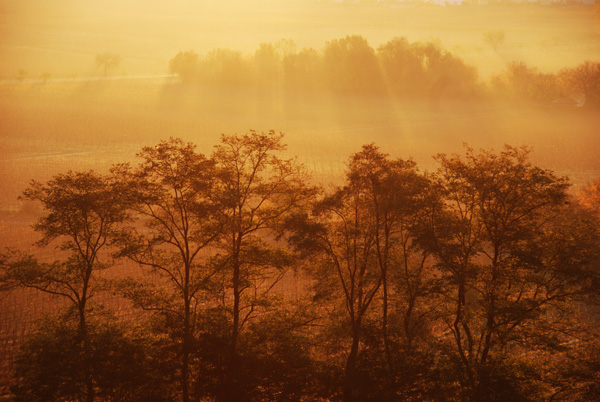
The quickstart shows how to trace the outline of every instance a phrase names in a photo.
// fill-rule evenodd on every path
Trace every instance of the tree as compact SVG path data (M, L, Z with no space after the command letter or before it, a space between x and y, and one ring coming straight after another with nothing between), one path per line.
M418 97L423 91L423 87L427 85L427 80L425 68L427 66L415 51L416 48L414 44L410 44L406 38L402 37L393 39L378 48L377 52L386 80L389 84L391 89L395 90L398 95L406 97Z
M273 44L261 43L255 52L254 57L254 64L257 71L258 87L264 90L268 87L279 87L281 72L282 74L282 60L283 56L277 46Z
M224 305L231 316L228 356L225 371L224 392L218 397L228 401L243 401L246 397L241 392L239 371L240 357L239 343L243 328L256 313L261 306L265 307L270 304L270 295L275 285L283 276L293 260L291 254L274 240L282 233L284 219L305 205L315 191L306 184L307 180L301 167L292 160L281 159L277 154L284 150L285 146L282 142L283 135L274 132L262 133L252 131L246 135L223 136L213 155L217 168L219 208L224 222L218 243L219 251L218 262L223 273L224 291L230 291L230 298L224 297Z
M368 400L372 398L389 398L399 393L392 384L401 364L398 357L396 344L411 345L415 338L417 322L422 321L425 309L420 307L420 301L429 292L426 272L430 255L414 241L415 229L424 210L433 202L430 196L429 181L417 171L415 162L398 159L392 160L371 143L350 158L346 175L346 184L315 204L311 217L297 217L289 225L297 230L293 239L297 247L307 253L311 266L307 268L313 274L315 296L322 305L339 306L343 312L342 327L349 332L349 350L346 354L342 385L343 400ZM394 331L392 342L389 320L393 308L395 320L402 319L403 334ZM378 386L365 387L369 381L363 378L378 378ZM339 320L340 310L334 308L330 315L331 320ZM361 351L363 343L369 350Z
M210 281L215 272L210 267L203 252L221 233L222 225L215 217L215 202L213 198L215 169L213 162L195 151L195 146L180 139L170 139L152 147L145 147L139 155L143 159L138 168L133 170L127 166L117 166L115 170L127 187L127 194L131 201L130 208L139 222L124 230L119 239L121 250L119 254L132 260L158 274L163 280L146 284L131 280L119 283L120 289L140 307L146 310L159 312L175 323L175 338L179 345L177 353L180 357L179 378L183 402L189 402L190 396L191 362L198 309L203 305L204 290L209 287Z
M369 215L372 222L375 239L374 247L382 277L382 336L389 369L393 372L393 367L388 336L388 314L392 284L390 280L394 280L397 303L396 309L400 309L399 295L406 309L403 314L403 328L406 341L409 346L415 336L415 320L413 315L418 309L418 299L423 297L427 284L425 273L429 260L429 252L423 249L414 241L423 213L438 201L428 179L419 173L414 161L390 160L388 155L381 153L374 144L364 145L362 151L352 156L348 168L347 177L348 185L365 191L365 213Z
M497 53L500 46L504 44L505 38L505 32L497 30L495 31L491 31L483 33L483 39L484 43L492 47L495 52Z
M291 402L314 398L318 390L317 373L311 354L314 339L313 335L314 329L311 325L316 319L311 308L305 302L281 302L248 323L243 338L240 342L240 350L243 358L240 367L240 374L243 379L242 384L244 397L252 401L287 401Z
M105 78L107 76L108 70L116 68L119 66L122 60L121 56L117 54L109 52L106 52L96 55L96 64L98 68L103 68Z
M431 221L428 246L435 254L443 281L445 321L456 354L464 400L479 401L495 400L510 386L523 385L508 368L519 354L549 343L553 311L560 311L568 301L588 292L595 274L588 267L597 252L597 228L587 220L573 219L569 209L566 179L554 176L551 172L531 165L527 160L529 150L507 147L499 154L483 151L478 154L468 147L466 157L439 155L437 159L441 165L437 175L447 203ZM528 400L526 394L517 395L516 387L513 397Z
M343 400L348 402L360 399L358 360L365 320L382 284L382 274L377 262L375 235L371 218L366 211L365 205L367 194L365 190L359 186L348 185L323 198L316 203L311 216L298 216L289 224L297 229L293 239L295 244L306 253L305 257L311 261L310 270L315 281L314 286L315 298L324 306L332 306L331 315L336 315L339 308L343 309L344 317L343 328L350 334L350 344L345 361L342 384Z
M303 89L314 88L318 84L320 76L319 75L322 60L320 54L315 50L311 48L303 48L298 52L294 52L291 44L288 51L284 52L283 59L283 65L284 85L288 88L292 89L303 88ZM289 91L288 93L296 94L296 92Z
M204 59L203 68L203 73L207 78L209 82L214 84L231 87L249 85L251 74L247 60L242 56L241 52L227 49L216 48L208 52Z
M522 62L513 62L508 65L502 75L493 79L493 85L499 90L508 92L509 96L517 97L522 100L530 100L543 103L547 103L560 95L557 84L557 77L553 74L545 74L540 72L536 69L528 66Z
M585 97L585 107L597 107L600 103L600 63L587 61L574 68L562 70L559 75L567 90L581 92Z
M110 266L110 260L104 252L116 230L116 226L127 218L124 202L120 195L123 189L113 176L105 176L91 171L87 172L70 172L56 176L45 184L33 181L23 194L24 199L41 202L45 212L34 226L35 230L41 233L42 237L38 244L43 247L55 243L63 258L52 263L40 262L35 257L18 253L14 254L2 264L2 282L9 285L32 288L61 297L67 300L78 318L76 340L81 345L85 360L82 368L86 386L85 393L85 401L92 402L95 396L95 381L91 365L91 350L87 317L90 299L97 295L101 284L96 277L98 272Z
M183 82L191 82L197 79L200 72L200 57L195 51L183 51L179 53L169 61L169 72L173 74L177 74Z
M378 48L377 55L383 71L387 85L395 91L397 95L414 98L419 97L428 97L433 103L436 108L441 98L445 93L455 96L473 95L478 88L476 70L472 67L466 65L463 61L442 49L440 44L434 41L422 43L420 42L410 43L404 38L395 38Z
M323 60L327 82L331 89L335 91L350 94L374 94L379 93L382 89L382 78L378 60L374 50L362 36L354 35L328 42L325 46Z

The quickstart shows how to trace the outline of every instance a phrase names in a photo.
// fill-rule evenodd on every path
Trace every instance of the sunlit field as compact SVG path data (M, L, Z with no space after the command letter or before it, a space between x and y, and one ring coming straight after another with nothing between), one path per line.
M506 145L529 148L532 164L569 178L571 196L600 177L600 112L597 104L581 101L587 92L569 80L585 62L600 63L600 12L595 4L496 4L439 7L429 3L364 2L349 5L315 0L194 1L94 0L20 1L0 0L0 252L6 247L39 253L33 243L40 238L30 227L43 211L37 203L19 198L32 180L45 182L61 172L93 170L105 174L118 163L139 164L138 152L173 137L196 143L198 152L210 157L223 135L244 134L251 131L284 133L285 158L297 158L312 182L328 191L342 184L351 156L371 142L390 157L416 161L419 172L434 172L441 164L433 158L439 154L464 154L466 147L499 151ZM22 289L0 293L0 400L9 381L9 371L17 349L37 319L63 305L54 297ZM413 71L428 71L412 80L407 62L385 66L385 47L402 37L406 60L419 57ZM106 291L101 300L125 320L139 320L130 302ZM336 59L334 45L367 45L358 59ZM366 71L372 61L378 73L370 77L354 76L343 68L354 62ZM120 263L106 277L124 272L143 277L143 270L132 262ZM177 54L196 56L193 72L172 66ZM284 291L298 293L298 285L288 275L281 286ZM48 248L40 256L50 261L61 253ZM101 63L102 54L118 57L114 65ZM490 33L499 35L496 43L489 39ZM395 80L394 71L408 75ZM227 60L237 67L227 71Z
M374 142L393 156L415 159L423 169L436 169L432 157L438 153L461 152L463 143L479 148L500 148L505 144L531 146L533 161L562 174L568 174L575 184L583 184L595 178L600 168L597 156L600 149L600 117L594 111L556 107L549 102L545 107L496 103L482 105L468 100L446 103L433 112L427 102L393 101L385 99L356 99L328 94L309 94L300 100L284 102L258 93L253 89L180 88L173 80L153 80L107 81L80 83L11 84L0 87L2 113L0 146L2 151L3 189L0 198L4 212L19 209L17 197L31 179L44 180L61 171L93 168L105 170L115 163L132 160L141 147L169 137L181 137L197 144L201 153L210 154L221 134L243 133L249 130L276 130L284 133L289 155L298 157L319 183L329 183L340 175L348 157L365 143Z

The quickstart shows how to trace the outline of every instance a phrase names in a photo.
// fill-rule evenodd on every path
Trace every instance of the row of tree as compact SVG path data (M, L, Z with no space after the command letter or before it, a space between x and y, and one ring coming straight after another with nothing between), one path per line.
M170 72L178 75L185 82L200 82L221 85L240 86L255 85L267 89L306 90L329 89L337 93L364 95L379 95L391 92L394 96L407 97L438 96L445 92L458 96L472 95L478 89L476 71L434 42L422 43L410 43L404 38L396 38L374 50L363 37L355 35L329 41L321 51L310 48L298 49L293 41L283 40L275 44L262 43L252 56L246 58L239 52L223 49L214 49L202 57L193 51L180 52L169 63Z
M293 41L283 40L274 44L262 43L252 56L244 57L240 52L224 49L215 49L202 56L193 51L179 52L169 63L169 71L179 76L184 83L200 82L206 84L222 86L259 86L266 94L277 90L296 91L300 89L311 91L326 89L346 95L392 96L403 99L426 99L437 102L443 97L458 98L480 97L487 93L548 104L557 99L570 97L579 99L589 106L600 104L600 63L586 62L576 67L564 69L555 74L544 74L522 63L512 63L507 65L503 73L492 78L488 86L480 82L475 68L464 63L461 59L446 51L436 42L410 42L404 37L395 38L375 49L370 46L364 37L356 35L329 41L321 51L310 48L298 49ZM494 36L502 33L490 32L486 40L493 44L499 39Z
M566 68L554 74L541 72L523 63L513 63L507 66L504 73L492 78L491 84L492 90L505 96L547 104L551 101L557 103L569 101L578 106L593 107L597 108L600 104L600 63L588 61L572 68Z
M82 401L327 401L593 401L600 395L598 385L599 327L593 313L598 298L599 273L593 264L599 252L597 187L590 187L580 203L568 196L569 181L528 163L528 150L507 147L500 152L466 150L465 156L438 155L439 171L423 174L412 160L392 159L371 143L350 158L343 186L326 190L310 185L309 177L293 159L281 159L282 134L250 132L246 135L224 136L210 157L197 152L194 145L175 138L141 150L139 165L117 164L107 176L94 172L69 172L44 183L33 182L22 197L42 203L44 211L34 228L43 235L38 245L58 247L56 261L44 261L17 251L6 251L0 258L3 287L29 287L60 296L69 302L69 308L34 332L24 345L16 365L14 394L17 401L77 400ZM98 305L99 294L110 291L125 296L138 308L136 324L124 324ZM148 272L140 278L119 275L117 260L132 260Z

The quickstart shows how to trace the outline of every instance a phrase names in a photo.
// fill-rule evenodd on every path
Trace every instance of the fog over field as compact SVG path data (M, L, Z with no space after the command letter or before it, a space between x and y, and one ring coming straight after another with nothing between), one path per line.
M301 96L286 94L286 99L248 86L198 89L173 88L175 79L155 78L135 78L106 81L72 81L105 75L95 58L106 51L119 56L120 62L110 70L107 78L169 74L168 63L178 52L192 50L202 56L217 48L239 52L240 56L251 60L261 43L275 44L283 39L294 42L297 52L307 47L320 52L328 42L350 35L362 35L374 49L399 36L411 42L433 42L475 68L481 83L503 72L510 63L522 62L544 73L554 73L587 60L598 60L600 48L593 6L576 5L508 5L437 7L424 5L362 4L346 5L312 1L171 1L97 1L83 2L61 0L52 2L4 1L0 10L0 77L5 80L1 87L1 144L3 169L11 176L4 183L13 190L3 193L2 204L13 204L21 186L31 178L77 166L108 165L122 156L129 159L142 145L173 136L196 141L206 153L221 133L272 129L285 132L290 154L299 155L319 175L340 172L347 157L364 143L373 141L395 156L412 157L429 168L432 154L459 151L464 141L476 147L500 147L504 143L533 146L535 160L562 172L568 172L578 183L594 176L597 146L594 117L568 110L528 109L514 100L507 104L481 106L481 101L468 99L448 100L433 112L429 106L410 99L391 102L386 99L333 99L327 91L313 91ZM484 40L486 32L502 32L503 41L496 49ZM549 97L544 106L552 105Z
M505 145L530 148L530 163L569 178L571 196L600 177L600 6L571 1L546 5L529 2L470 2L460 6L437 6L430 2L363 1L354 3L310 0L52 0L0 0L0 251L9 246L33 252L36 235L30 227L42 213L39 204L19 197L33 179L44 183L61 172L93 170L105 174L117 163L139 164L142 147L157 147L158 142L176 137L196 144L198 152L210 157L224 135L283 132L281 155L304 165L312 183L328 190L343 184L350 157L372 142L388 157L414 161L420 172L434 172L441 166L437 154L464 154L468 148L501 151ZM35 320L51 309L54 298L23 290L0 294L0 352L10 357L0 363L0 396L8 387L14 352ZM108 304L128 312L132 307L117 296L109 295ZM54 258L53 251L44 251L42 258ZM127 269L141 271L130 262Z

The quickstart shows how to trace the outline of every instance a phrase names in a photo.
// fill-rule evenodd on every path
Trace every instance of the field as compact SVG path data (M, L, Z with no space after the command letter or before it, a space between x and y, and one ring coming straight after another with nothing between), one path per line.
M243 133L250 129L285 132L289 155L298 156L319 182L326 183L339 176L348 157L365 143L374 142L393 156L415 159L423 169L433 170L436 166L431 157L438 153L461 152L463 142L477 148L501 148L504 144L532 146L534 162L571 177L576 184L583 184L596 177L600 169L596 156L600 150L599 117L595 113L578 109L536 108L507 104L477 104L467 101L445 105L439 110L432 111L427 104L341 97L330 95L284 102L257 94L255 89L236 89L228 92L207 88L187 88L159 80L133 80L78 83L14 84L0 87L0 105L2 112L0 147L4 180L0 197L0 209L6 212L20 209L17 197L31 179L46 180L56 173L67 170L96 169L105 170L115 163L130 161L141 148L171 137L181 137L197 144L202 152L210 154L221 133Z

